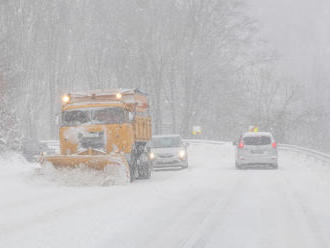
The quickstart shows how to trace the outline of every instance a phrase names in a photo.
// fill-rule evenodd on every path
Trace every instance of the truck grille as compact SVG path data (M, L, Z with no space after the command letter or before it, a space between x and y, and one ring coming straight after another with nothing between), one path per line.
M79 144L81 148L88 149L88 148L101 149L103 150L105 148L104 133L105 132L91 132L89 133L88 133L80 135L79 140Z

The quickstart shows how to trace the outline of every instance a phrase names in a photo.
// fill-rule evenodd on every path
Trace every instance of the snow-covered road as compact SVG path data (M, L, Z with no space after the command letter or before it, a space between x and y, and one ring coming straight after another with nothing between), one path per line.
M234 169L233 148L230 144L219 145L213 144L192 144L189 148L190 166L188 170L154 172L151 180L138 181L131 184L105 187L68 185L64 183L43 175L35 175L30 166L16 157L11 157L0 161L0 247L38 248L59 247L167 247L232 247L243 248L274 247L321 248L330 247L330 166L313 159L285 151L280 152L280 170L247 170L239 171Z

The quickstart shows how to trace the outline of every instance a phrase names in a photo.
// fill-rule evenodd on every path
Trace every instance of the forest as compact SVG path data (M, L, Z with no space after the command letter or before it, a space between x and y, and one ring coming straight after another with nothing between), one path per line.
M329 119L326 97L322 97L322 87L314 88L316 82L293 79L281 72L279 64L282 56L259 37L259 22L246 11L248 7L244 0L175 0L171 1L155 0L68 0L3 0L0 4L0 149L21 150L23 140L57 139L56 115L60 112L62 94L70 92L84 92L90 90L120 88L138 88L149 95L154 134L177 133L184 137L230 141L234 140L251 125L258 125L260 130L271 131L280 143L297 144L322 150L330 150L326 145L329 129L328 125ZM196 138L192 134L192 126L201 126L202 134Z

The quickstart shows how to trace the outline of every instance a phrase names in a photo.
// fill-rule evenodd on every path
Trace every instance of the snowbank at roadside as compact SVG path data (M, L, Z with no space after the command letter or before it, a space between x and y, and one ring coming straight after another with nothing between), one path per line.
M33 168L37 168L37 164L33 163L29 163L22 155L14 152L8 152L0 154L0 174L14 173L17 172L31 171Z
M129 183L129 179L127 174L126 167L115 166L117 168L108 168L104 171L91 169L85 166L81 166L77 168L54 168L51 164L47 164L41 168L34 171L33 177L35 182L49 183L64 186L108 186L113 185L124 184Z
M42 167L37 163L31 163L25 160L23 156L14 152L8 152L0 155L0 177L9 184L6 185L21 184L37 185L62 186L105 186L129 183L128 182L127 172L125 168L118 168L114 173L114 169L103 171L98 171L81 166L81 167L74 169L71 168L55 169L50 163Z

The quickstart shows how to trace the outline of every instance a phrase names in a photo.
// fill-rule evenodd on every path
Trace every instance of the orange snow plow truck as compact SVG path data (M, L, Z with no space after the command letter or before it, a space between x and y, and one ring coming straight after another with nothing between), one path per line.
M151 118L149 114L149 107L147 95L136 89L120 89L98 92L93 92L86 94L67 94L62 97L62 108L59 132L60 150L61 155L51 155L53 156L41 155L40 160L41 164L51 163L55 168L70 167L79 167L83 166L97 170L101 170L115 174L121 171L120 175L124 175L127 181L133 181L137 178L150 178L152 169L147 150L146 145L151 138Z

